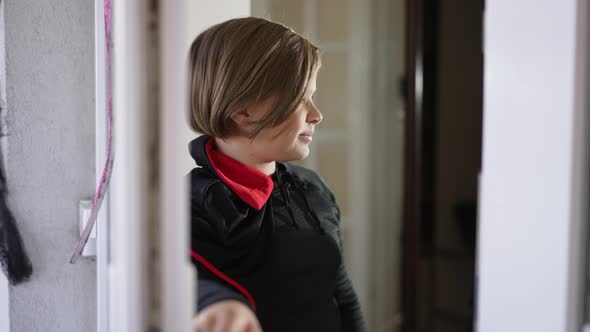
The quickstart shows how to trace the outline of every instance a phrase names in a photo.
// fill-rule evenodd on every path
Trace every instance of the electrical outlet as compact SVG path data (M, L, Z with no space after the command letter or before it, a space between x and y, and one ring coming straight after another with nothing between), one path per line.
M83 200L79 202L79 225L80 235L82 234L87 222L91 212L92 204L92 200ZM96 223L95 223L92 230L89 238L83 251L82 256L91 257L95 257L97 252L97 246Z

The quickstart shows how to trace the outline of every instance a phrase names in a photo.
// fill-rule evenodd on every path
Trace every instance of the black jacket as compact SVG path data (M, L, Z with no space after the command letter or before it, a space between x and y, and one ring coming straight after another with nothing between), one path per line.
M201 136L190 143L189 150L197 165L189 174L191 195L191 253L199 274L198 293L198 308L202 309L208 305L224 299L235 299L246 303L254 310L265 332L314 331L366 331L358 300L347 273L342 255L342 243L339 224L339 210L332 193L317 174L302 167L278 162L276 172L272 176L274 187L269 199L261 209L257 210L244 202L223 182L210 162L205 148L208 137Z

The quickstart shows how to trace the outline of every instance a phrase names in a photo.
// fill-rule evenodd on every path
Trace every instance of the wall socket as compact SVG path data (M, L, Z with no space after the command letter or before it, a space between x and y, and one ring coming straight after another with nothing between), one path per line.
M79 225L80 235L82 235L85 226L87 222L90 215L91 210L93 201L89 200L83 200L79 202ZM83 251L82 256L91 257L95 257L97 252L97 235L96 230L97 224L95 223L94 225L87 243L86 244Z

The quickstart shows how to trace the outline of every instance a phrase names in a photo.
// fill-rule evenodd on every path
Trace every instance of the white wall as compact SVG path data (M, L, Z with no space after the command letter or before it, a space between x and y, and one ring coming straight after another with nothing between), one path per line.
M588 121L585 96L590 89L581 76L589 72L580 65L588 65L587 46L579 47L588 35L588 6L585 0L520 0L487 0L485 19L485 60L483 168L480 199L478 332L534 331L538 332L579 331L580 305L581 256L584 210L589 198L584 193L587 165L586 159L587 131L582 124Z
M69 264L69 253L78 238L78 201L92 197L95 185L94 124L94 0L72 1L63 0L53 1L18 0L5 2L6 76L8 134L7 175L9 200L25 245L33 266L33 275L29 281L9 289L10 323L12 331L96 331L96 304L95 300L96 280L95 263L85 258L73 265Z
M0 116L0 126L5 126L6 118L5 100L6 96L5 85L6 74L5 69L5 49L4 26L4 2L0 2L0 7L0 106L2 109ZM9 308L9 286L8 281L3 273L0 273L0 331L10 331ZM0 167L5 167L6 156L6 141L5 137L0 137L0 149L2 153L2 157L3 163Z

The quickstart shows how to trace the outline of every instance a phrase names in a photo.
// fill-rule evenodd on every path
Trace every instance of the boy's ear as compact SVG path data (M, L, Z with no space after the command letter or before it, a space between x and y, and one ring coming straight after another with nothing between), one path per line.
M242 127L246 127L252 124L253 121L252 116L249 111L247 107L243 107L238 110L231 115L232 122L233 120L238 126Z

